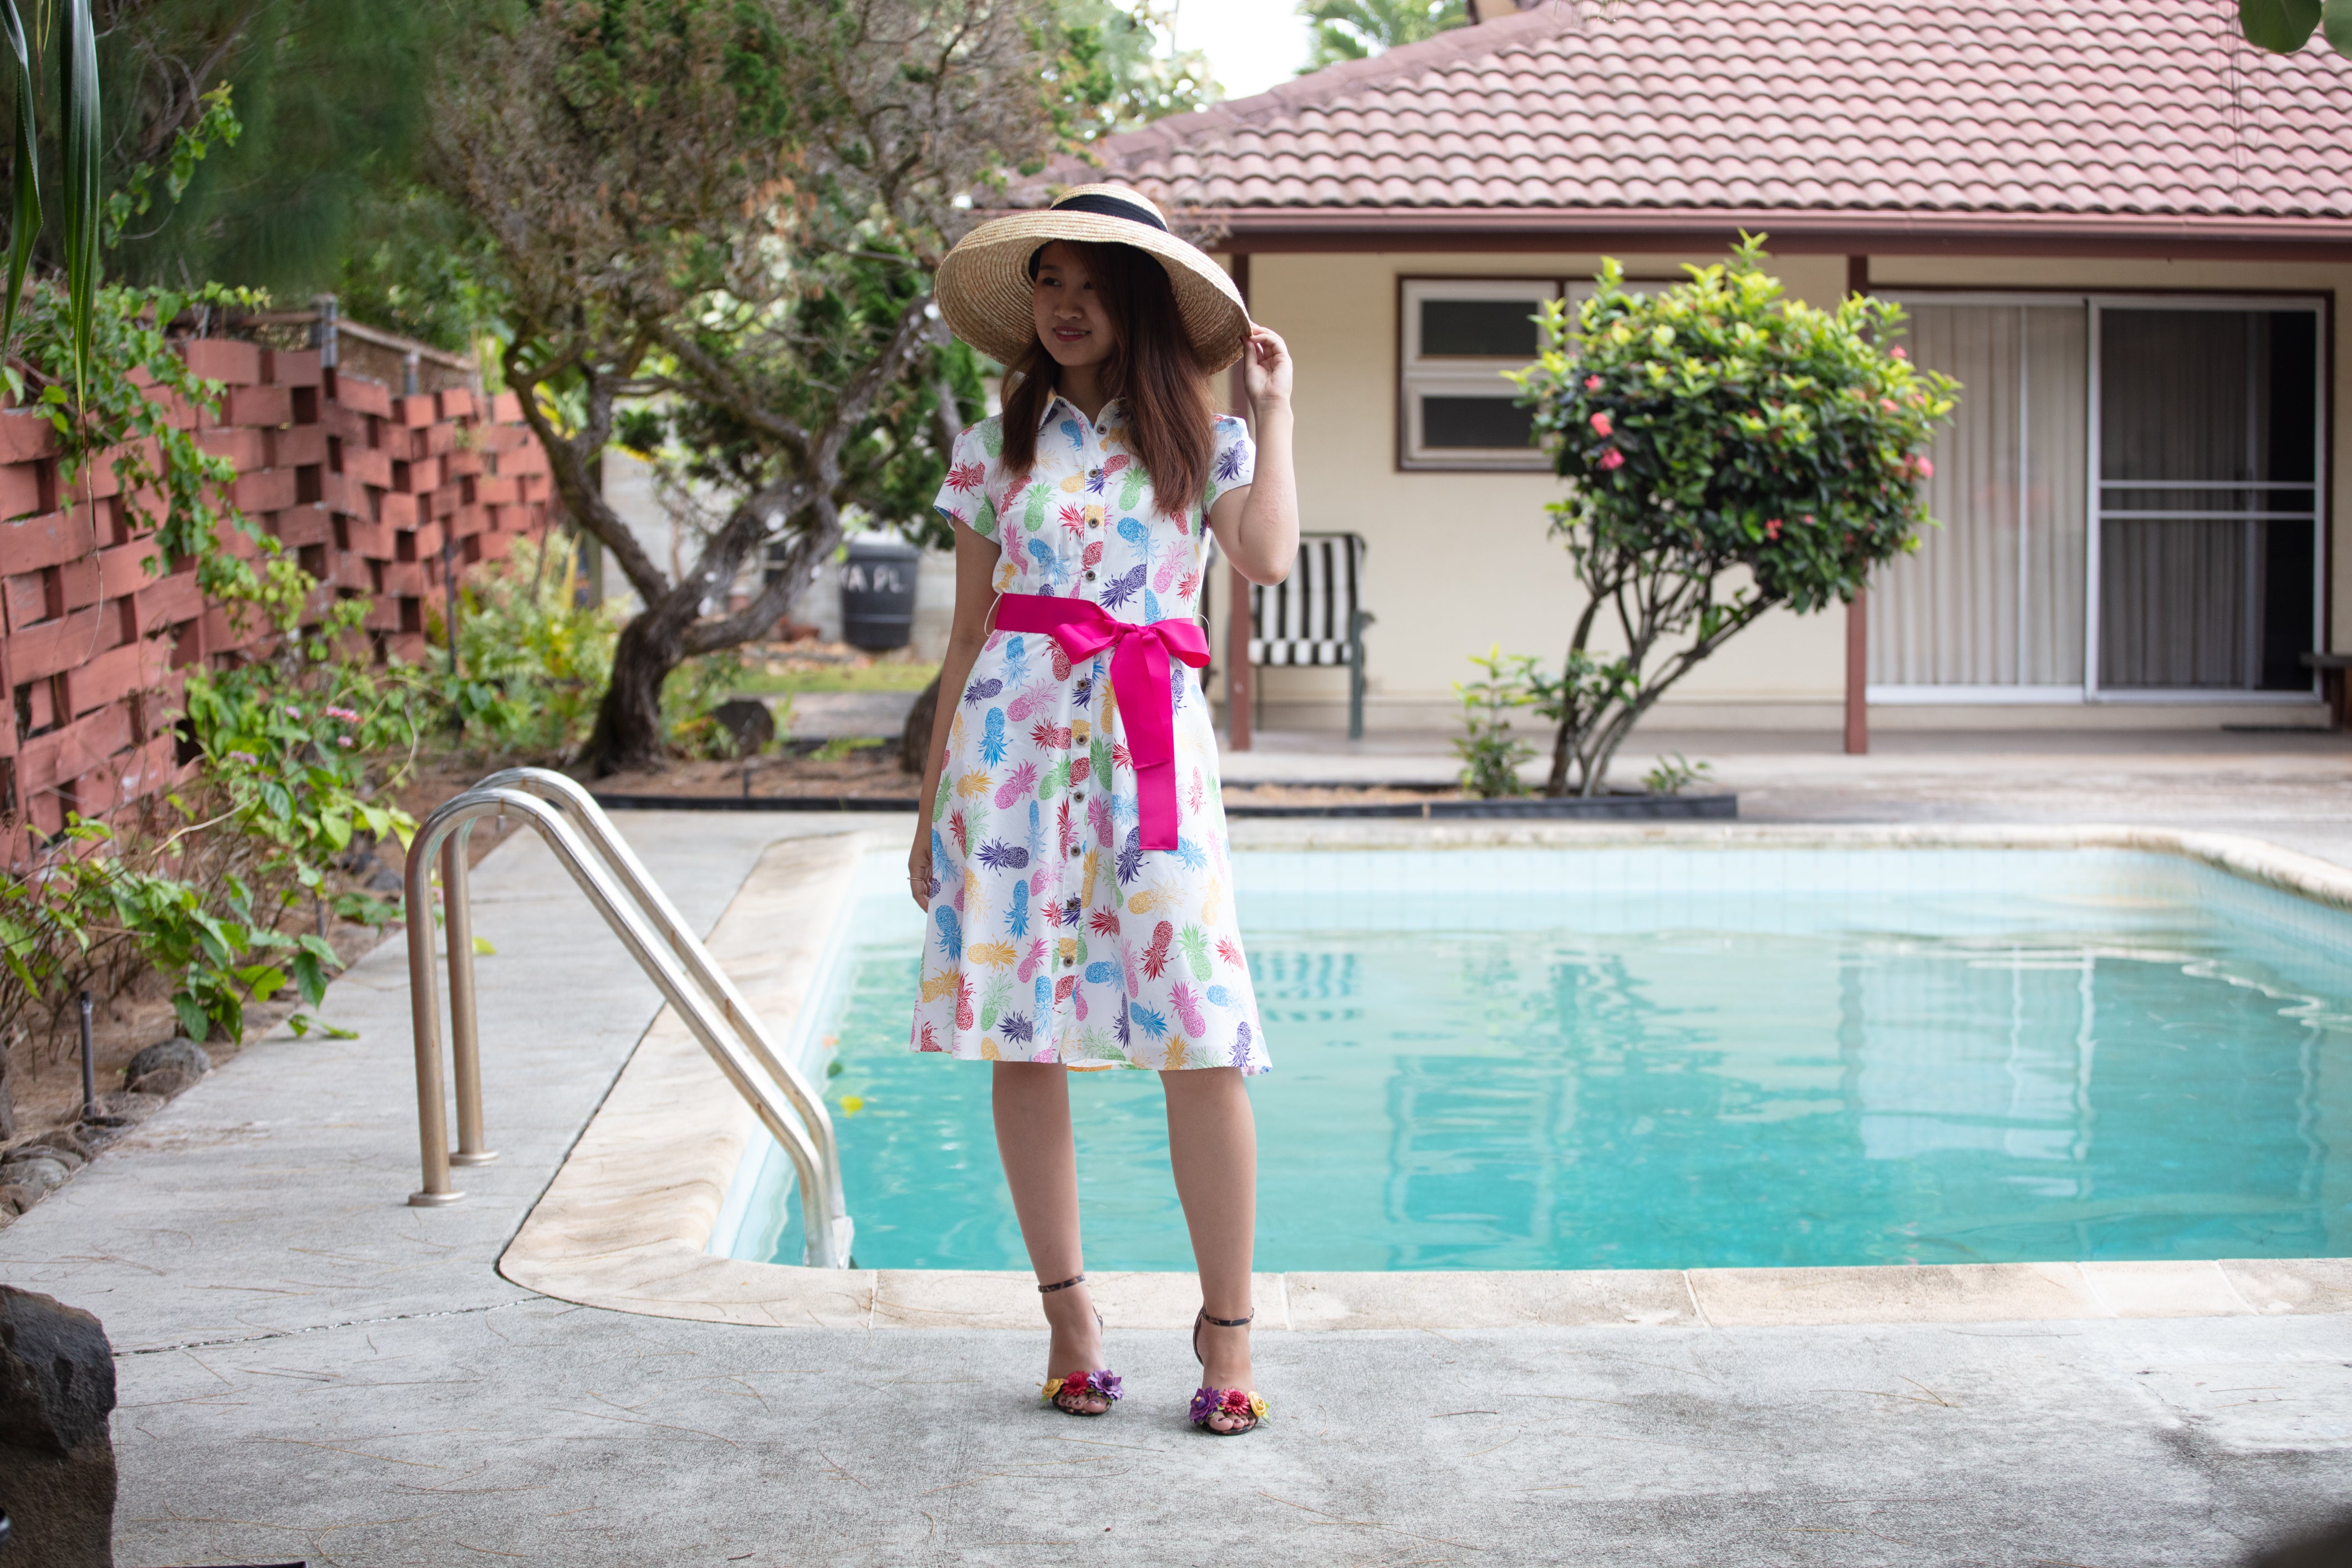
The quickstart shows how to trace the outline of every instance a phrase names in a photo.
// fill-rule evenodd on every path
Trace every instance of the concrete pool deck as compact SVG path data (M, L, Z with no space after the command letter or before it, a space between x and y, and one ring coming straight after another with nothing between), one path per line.
M499 1163L465 1171L466 1203L410 1210L415 1152L402 943L387 942L340 982L326 1011L359 1040L269 1038L249 1048L0 1236L0 1277L97 1311L121 1352L119 1560L126 1565L293 1559L349 1564L1042 1562L1200 1563L2023 1563L2223 1564L2352 1496L2352 1280L2305 1268L2284 1313L2222 1270L2209 1277L2209 1315L2122 1317L2095 1272L2035 1317L1786 1325L1734 1312L1652 1322L1530 1320L1506 1300L1496 1324L1266 1333L1258 1364L1276 1420L1240 1444L1197 1437L1180 1420L1192 1365L1160 1302L1113 1299L1110 1346L1131 1397L1110 1420L1080 1424L1034 1405L1042 1337L983 1327L880 1327L884 1276L841 1327L754 1327L581 1307L514 1285L494 1268L611 1090L659 1005L537 841L518 838L476 871L487 1102ZM711 931L772 843L901 821L627 815L619 824L696 927ZM658 1158L639 1173L651 1184L692 1174Z

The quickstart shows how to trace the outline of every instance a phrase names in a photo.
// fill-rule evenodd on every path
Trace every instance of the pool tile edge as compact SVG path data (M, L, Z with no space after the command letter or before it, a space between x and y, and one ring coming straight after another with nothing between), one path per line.
M521 1287L581 1305L644 1315L760 1327L1035 1329L1034 1281L1017 1271L819 1270L715 1257L704 1248L756 1119L667 1010L652 1026L572 1152L500 1259L499 1273ZM1493 1330L1517 1327L1735 1328L2352 1313L2352 1259L2284 1259L1618 1271L1305 1272L1255 1276L1260 1327L1310 1331ZM2171 853L2335 906L2352 909L2352 874L2249 837L2149 829L1927 826L1915 828L1479 826L1372 832L1408 825L1313 824L1312 847L1395 847L1534 843L1769 847L2122 847ZM899 844L895 835L854 831L781 841L764 852L708 942L763 1018L788 1024L813 985L826 934L845 903L859 858ZM1181 1329L1199 1300L1191 1274L1120 1272L1093 1275L1097 1297L1113 1328Z

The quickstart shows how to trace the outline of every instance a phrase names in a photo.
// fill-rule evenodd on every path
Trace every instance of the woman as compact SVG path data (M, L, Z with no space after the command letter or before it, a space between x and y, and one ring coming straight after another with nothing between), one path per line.
M1111 1065L1158 1068L1166 1095L1171 1155L1203 1289L1192 1341L1204 1370L1191 1419L1219 1436L1254 1430L1265 1411L1252 1384L1248 1338L1255 1178L1254 1124L1243 1078L1270 1066L1239 938L1211 721L1196 673L1210 653L1195 615L1211 561L1209 536L1252 582L1280 582L1297 551L1287 349L1276 334L1252 325L1233 284L1206 255L1170 235L1156 206L1122 186L1084 185L1046 209L980 226L942 263L937 296L954 331L1008 367L1003 411L961 434L937 504L956 534L959 596L922 796L933 804L908 858L912 893L930 919L913 1047L991 1062L999 1151L1052 1331L1044 1397L1072 1415L1101 1415L1120 1397L1084 1279L1067 1070ZM1208 375L1244 357L1257 445L1239 419L1213 414Z

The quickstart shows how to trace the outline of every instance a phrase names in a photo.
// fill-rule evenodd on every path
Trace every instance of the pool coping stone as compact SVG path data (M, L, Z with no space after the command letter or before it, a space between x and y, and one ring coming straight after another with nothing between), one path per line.
M760 1131L757 1120L671 1010L663 1010L499 1260L500 1275L522 1288L589 1307L660 1317L758 1326L1034 1330L1034 1279L1018 1271L813 1268L717 1257L706 1249L736 1169ZM1716 1328L2352 1313L2352 1258L1754 1268L1265 1273L1256 1276L1257 1327L1302 1331L1477 1329L1533 1325ZM2338 909L2352 910L2352 872L2245 836L2136 827L1934 825L1887 826L1261 819L1234 825L1236 848L1623 847L2128 849L2175 855ZM854 829L780 840L765 850L706 945L780 1037L805 1003L863 856L902 847L898 834ZM1183 1328L1200 1300L1191 1273L1108 1271L1089 1277L1098 1307L1118 1327Z

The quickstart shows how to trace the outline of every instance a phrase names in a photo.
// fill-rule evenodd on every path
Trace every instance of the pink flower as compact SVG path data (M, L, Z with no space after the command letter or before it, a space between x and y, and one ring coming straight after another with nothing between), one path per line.
M1625 460L1623 451L1613 447L1605 450L1597 462L1597 467L1603 471L1612 471L1622 465Z
M1934 468L1932 463L1925 455L1914 458L1914 465L1918 477L1922 479L1931 479L1934 475Z
M352 738L347 735L337 737L337 742L340 747L347 749L352 747L354 743Z
M1782 521L1778 519L1768 520L1765 529L1768 539L1777 542L1782 528Z
M1610 437L1613 432L1613 426L1609 415L1604 411L1595 413L1591 416L1589 423L1596 435L1605 437Z
M1881 401L1883 409L1888 412L1897 412L1897 405L1893 399L1882 397Z
M1595 374L1586 376L1583 384L1586 391L1598 391L1603 384L1601 378Z
M1890 349L1891 357L1899 360L1906 360L1908 356L1905 349L1898 345Z

